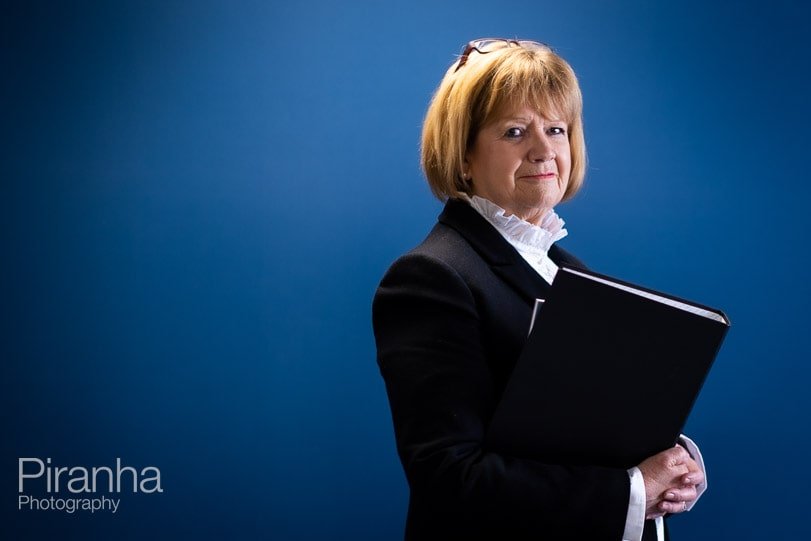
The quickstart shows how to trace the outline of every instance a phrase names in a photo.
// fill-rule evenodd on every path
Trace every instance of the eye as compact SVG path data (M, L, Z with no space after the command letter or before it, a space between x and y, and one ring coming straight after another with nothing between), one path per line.
M505 132L503 136L509 139L513 139L518 138L524 135L524 129L520 127L509 127Z
M566 133L566 128L562 126L553 126L548 129L548 133L551 135L565 135Z

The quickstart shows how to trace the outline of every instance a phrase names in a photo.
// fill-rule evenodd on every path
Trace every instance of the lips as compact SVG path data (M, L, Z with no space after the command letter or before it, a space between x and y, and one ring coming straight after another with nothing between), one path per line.
M523 175L519 178L524 178L536 180L549 180L557 178L557 173L553 172L542 172L540 173L535 173L527 175Z

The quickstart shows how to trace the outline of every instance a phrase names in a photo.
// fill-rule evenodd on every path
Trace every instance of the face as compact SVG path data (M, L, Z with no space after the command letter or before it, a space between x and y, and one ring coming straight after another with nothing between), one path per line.
M529 222L539 224L546 213L561 201L568 183L571 167L571 157L567 123L556 115L547 119L531 107L519 106L504 111L478 132L472 147L467 153L465 163L467 176L472 179L473 194L487 199L505 209L507 215L512 214Z

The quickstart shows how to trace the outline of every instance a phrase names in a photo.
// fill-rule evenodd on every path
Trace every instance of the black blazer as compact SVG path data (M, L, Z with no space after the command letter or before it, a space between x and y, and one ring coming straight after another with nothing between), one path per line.
M559 539L622 540L630 489L627 471L595 467L574 467L503 456L482 446L488 423L526 339L535 298L544 298L549 286L477 211L461 200L450 200L426 240L394 263L382 279L373 304L373 319L379 366L386 385L392 413L398 452L411 490L405 536L407 540L454 539ZM555 245L548 252L553 262L583 267L582 262Z

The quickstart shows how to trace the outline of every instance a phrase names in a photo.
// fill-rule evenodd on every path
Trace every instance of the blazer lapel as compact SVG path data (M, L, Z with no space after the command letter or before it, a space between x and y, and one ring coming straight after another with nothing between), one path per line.
M530 267L513 246L509 244L493 226L465 201L450 199L437 220L459 232L490 266L495 273L514 288L531 305L536 298L545 298L550 286Z

